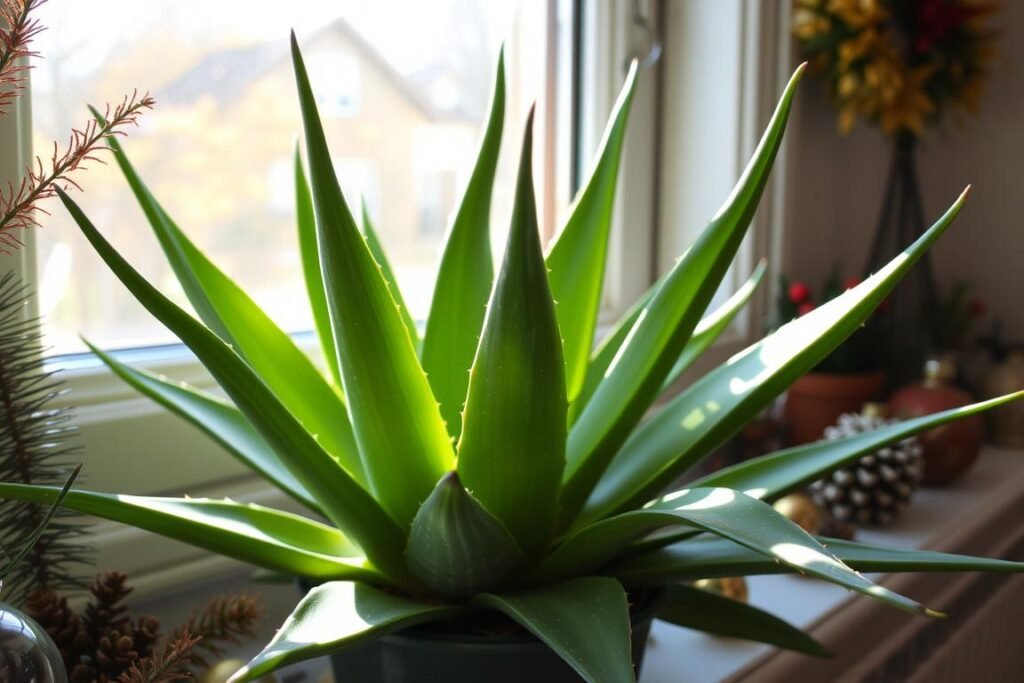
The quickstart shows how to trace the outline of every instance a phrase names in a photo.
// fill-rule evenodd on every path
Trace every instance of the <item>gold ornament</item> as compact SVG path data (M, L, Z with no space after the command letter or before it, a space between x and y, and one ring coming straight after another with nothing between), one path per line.
M749 592L746 580L742 577L727 577L723 578L701 579L693 583L693 587L743 603L747 603L749 598Z
M812 535L819 533L824 522L824 514L821 508L807 494L799 492L790 494L781 498L774 503L774 509Z

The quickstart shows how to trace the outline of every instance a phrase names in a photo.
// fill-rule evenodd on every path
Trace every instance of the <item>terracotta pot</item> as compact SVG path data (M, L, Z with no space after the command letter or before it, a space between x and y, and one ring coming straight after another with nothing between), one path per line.
M864 403L878 399L882 395L886 380L884 371L846 374L832 373L809 373L792 384L787 395L784 412L789 444L796 445L821 440L825 428L835 423L841 413L860 412Z
M933 486L947 485L962 476L975 462L979 454L983 435L983 424L980 416L974 416L954 421L920 434L918 438L922 446L925 465L922 483ZM955 366L949 357L935 360L929 360L925 368L925 380L900 389L889 398L889 410L894 417L904 420L960 407L972 403L971 396L951 383L956 374Z

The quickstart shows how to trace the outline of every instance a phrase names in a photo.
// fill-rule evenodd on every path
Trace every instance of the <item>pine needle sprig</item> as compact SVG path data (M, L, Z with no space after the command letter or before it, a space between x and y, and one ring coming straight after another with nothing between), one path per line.
M8 179L5 188L0 188L0 254L9 253L23 244L17 233L29 228L41 225L35 215L36 211L48 215L46 211L38 206L40 202L56 195L56 186L81 188L71 175L89 162L105 163L96 154L108 148L102 143L110 137L125 135L124 128L135 125L143 110L153 108L155 101L151 96L135 91L114 108L107 106L102 123L92 118L81 128L72 129L64 152L55 141L49 163L45 165L38 155L34 164L26 167L24 177L17 184Z
M219 657L225 653L224 644L238 644L245 638L254 637L256 629L264 614L264 607L257 598L244 594L219 596L211 599L203 609L192 614L182 627L176 630L171 637L172 641L190 633L202 637L197 649L203 649L209 656ZM209 667L207 659L193 651L192 660L201 667Z
M194 657L193 650L201 640L200 636L191 634L186 630L174 638L164 642L151 657L138 660L128 671L121 674L118 678L119 683L168 683L172 681L193 680L188 668Z
M31 17L32 12L47 0L0 0L0 22L5 28L0 31L0 115L6 114L6 109L18 95L24 86L25 73L29 67L23 60L38 54L29 49L29 45L35 36L44 29L38 20Z
M51 408L52 402L66 391L62 381L44 366L39 320L27 319L24 314L30 297L30 289L12 274L0 275L0 481L62 486L77 459L78 449L71 440L75 433L69 408ZM74 513L61 510L57 513L27 557L5 577L5 600L19 605L32 587L67 589L84 587L85 580L78 567L89 564L92 549L82 541L88 528L73 519ZM0 549L24 548L47 512L38 505L0 500Z

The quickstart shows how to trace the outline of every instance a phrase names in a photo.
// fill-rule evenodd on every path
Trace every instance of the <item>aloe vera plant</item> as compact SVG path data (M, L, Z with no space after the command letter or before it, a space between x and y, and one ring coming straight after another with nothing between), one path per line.
M96 355L129 384L210 435L235 457L310 510L309 517L227 500L158 498L70 491L63 504L317 583L267 646L234 679L253 679L282 666L431 621L457 621L481 611L499 611L544 642L587 681L630 681L628 592L662 586L670 591L664 618L685 626L819 654L824 649L808 635L765 612L685 587L694 578L781 572L805 573L914 613L934 614L914 601L872 583L857 571L1023 571L1024 563L892 549L814 538L773 510L771 501L889 442L1021 398L1020 393L846 438L789 449L725 469L674 492L671 485L852 333L956 217L967 192L898 259L850 291L755 344L672 398L666 389L714 340L749 298L761 272L717 311L705 311L740 246L769 176L802 69L796 71L734 192L683 257L593 349L618 167L637 73L635 64L626 80L592 170L556 240L545 255L539 239L531 170L531 126L526 126L508 241L496 278L490 261L488 216L504 117L504 78L501 59L479 155L448 235L424 338L409 316L367 215L361 229L339 187L298 44L292 36L292 55L304 125L308 175L297 154L295 169L299 245L324 366L322 372L234 283L196 248L145 186L115 141L115 156L200 319L174 305L119 255L68 196L60 197L98 253L140 302L194 351L226 393L227 400L128 366L95 348ZM0 484L0 496L47 503L58 494L52 488Z

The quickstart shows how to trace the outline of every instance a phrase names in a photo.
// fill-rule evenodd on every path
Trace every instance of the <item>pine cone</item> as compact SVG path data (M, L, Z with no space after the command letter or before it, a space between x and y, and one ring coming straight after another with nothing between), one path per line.
M89 589L94 599L90 601L85 610L84 621L90 635L96 642L112 628L122 632L128 632L131 618L127 608L121 602L134 590L126 585L127 577L124 573L110 571L94 580Z
M142 657L150 657L153 653L158 641L160 637L160 622L157 618L150 615L143 615L137 619L133 634L133 639L135 647Z
M72 670L77 663L80 655L91 650L91 642L79 616L74 614L68 606L67 599L59 596L57 592L50 588L39 588L30 593L26 600L25 609L26 613L44 628L54 641L68 670Z
M810 490L816 502L831 513L838 521L883 526L893 522L908 503L923 474L922 448L915 438L909 438L867 455L811 485ZM871 414L843 414L836 425L825 430L825 439L834 440L873 430L894 422Z
M130 670L140 656L131 635L124 634L115 629L111 629L99 639L95 656L94 666L98 674L98 679L100 683L116 680L121 674Z

